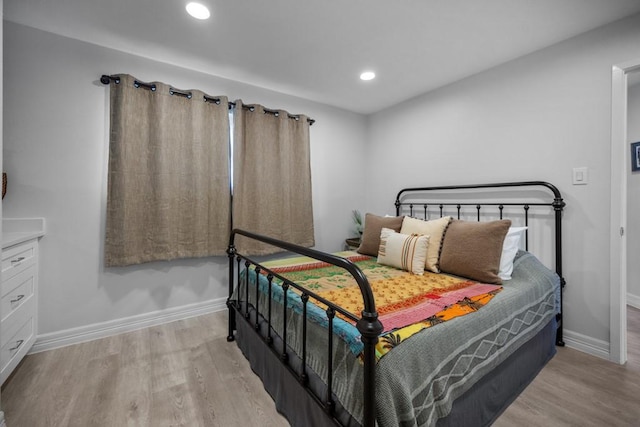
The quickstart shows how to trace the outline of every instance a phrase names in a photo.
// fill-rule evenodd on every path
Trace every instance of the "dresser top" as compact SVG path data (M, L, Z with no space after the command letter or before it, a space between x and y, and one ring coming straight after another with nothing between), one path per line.
M45 222L44 218L3 218L2 223L2 249L37 238L44 236L45 232Z

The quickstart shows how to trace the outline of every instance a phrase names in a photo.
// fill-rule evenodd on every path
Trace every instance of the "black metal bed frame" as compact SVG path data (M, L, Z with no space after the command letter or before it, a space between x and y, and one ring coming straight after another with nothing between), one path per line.
M231 233L228 250L229 264L229 296L227 302L229 313L229 327L227 341L235 341L236 315L250 324L253 313L255 323L251 326L287 369L294 376L313 399L335 423L340 424L334 415L332 354L333 350L333 318L339 313L355 322L364 345L363 358L363 427L375 427L375 346L383 327L378 318L373 294L367 278L356 265L347 259L235 228ZM497 206L502 220L504 206L520 206L524 209L525 226L529 220L529 210L531 206L549 206L555 210L555 269L561 281L561 287L565 286L562 270L561 216L565 204L558 189L550 183L539 181L407 188L397 194L395 204L397 216L403 208L409 208L409 215L413 215L415 207L422 208L426 219L430 206L436 206L442 216L447 208L454 207L460 220L462 206L475 206L479 222L483 206ZM257 261L239 253L235 246L235 235L266 243L290 252L308 257L343 268L351 274L358 285L362 294L364 310L358 316L325 299L263 266ZM307 305L310 298L325 305L328 324L327 341L327 388L325 396L317 396L308 386L306 343L307 337ZM514 201L518 197L510 197L508 202L449 202L408 202L403 200L412 194L481 189L503 189L511 187L541 187L551 191L554 197L552 202L540 202ZM291 349L287 345L287 296L290 288L298 290L303 306L301 372L294 370L289 363ZM281 282L284 295L281 352L273 346L271 294L274 278ZM267 277L269 294L267 313L259 313L259 298L258 281L261 274ZM562 290L560 296L561 311L556 317L558 324L556 335L556 345L563 346L562 319ZM255 305L249 304L249 272L250 267L255 271ZM234 300L234 290L244 280L244 304L241 296ZM267 322L266 336L260 333L260 322ZM245 275L241 274L241 263L244 263ZM525 241L528 249L528 233Z

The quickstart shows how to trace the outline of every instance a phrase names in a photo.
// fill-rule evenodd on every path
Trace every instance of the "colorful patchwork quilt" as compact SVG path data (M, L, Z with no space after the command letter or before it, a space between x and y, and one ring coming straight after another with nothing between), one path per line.
M337 253L355 263L363 272L369 281L375 298L377 311L383 327L383 332L376 348L376 355L378 360L399 344L421 330L476 311L485 305L501 290L500 286L479 283L465 279L444 274L437 274L426 271L424 275L417 275L394 268L378 264L375 258L350 252ZM297 257L264 263L263 265L275 273L312 291L321 297L343 308L358 317L363 309L363 304L360 289L350 274L343 269L305 257ZM340 319L352 325L337 324L337 333L350 344L354 353L358 354L363 349L359 344L360 337L353 321L344 316ZM322 314L314 312L311 317L323 324ZM327 307L319 304L319 308L324 311ZM291 302L296 307L295 296Z

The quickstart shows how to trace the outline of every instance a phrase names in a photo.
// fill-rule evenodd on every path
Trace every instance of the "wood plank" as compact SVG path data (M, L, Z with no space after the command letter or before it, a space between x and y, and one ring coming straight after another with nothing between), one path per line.
M71 388L75 396L74 403L68 418L69 425L82 425L90 427L108 426L113 418L112 409L116 406L115 401L118 393L117 380L120 368L119 355L115 354L106 354L105 356L92 358L85 366L85 376L76 383L70 384L66 388Z
M150 329L144 329L120 335L122 340L120 359L121 370L118 374L118 394L114 403L112 421L113 425L133 427L142 427L150 425L151 398L150 381L151 374L150 355Z

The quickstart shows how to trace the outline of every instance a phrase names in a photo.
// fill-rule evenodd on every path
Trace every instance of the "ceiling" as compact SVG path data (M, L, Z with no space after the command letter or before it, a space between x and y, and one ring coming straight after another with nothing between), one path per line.
M640 12L640 0L274 0L201 0L213 13L208 21L197 21L187 15L184 9L187 0L4 0L4 18L10 21L142 56L365 114L376 112L405 100L616 20ZM378 78L367 83L358 79L363 70L373 70Z

